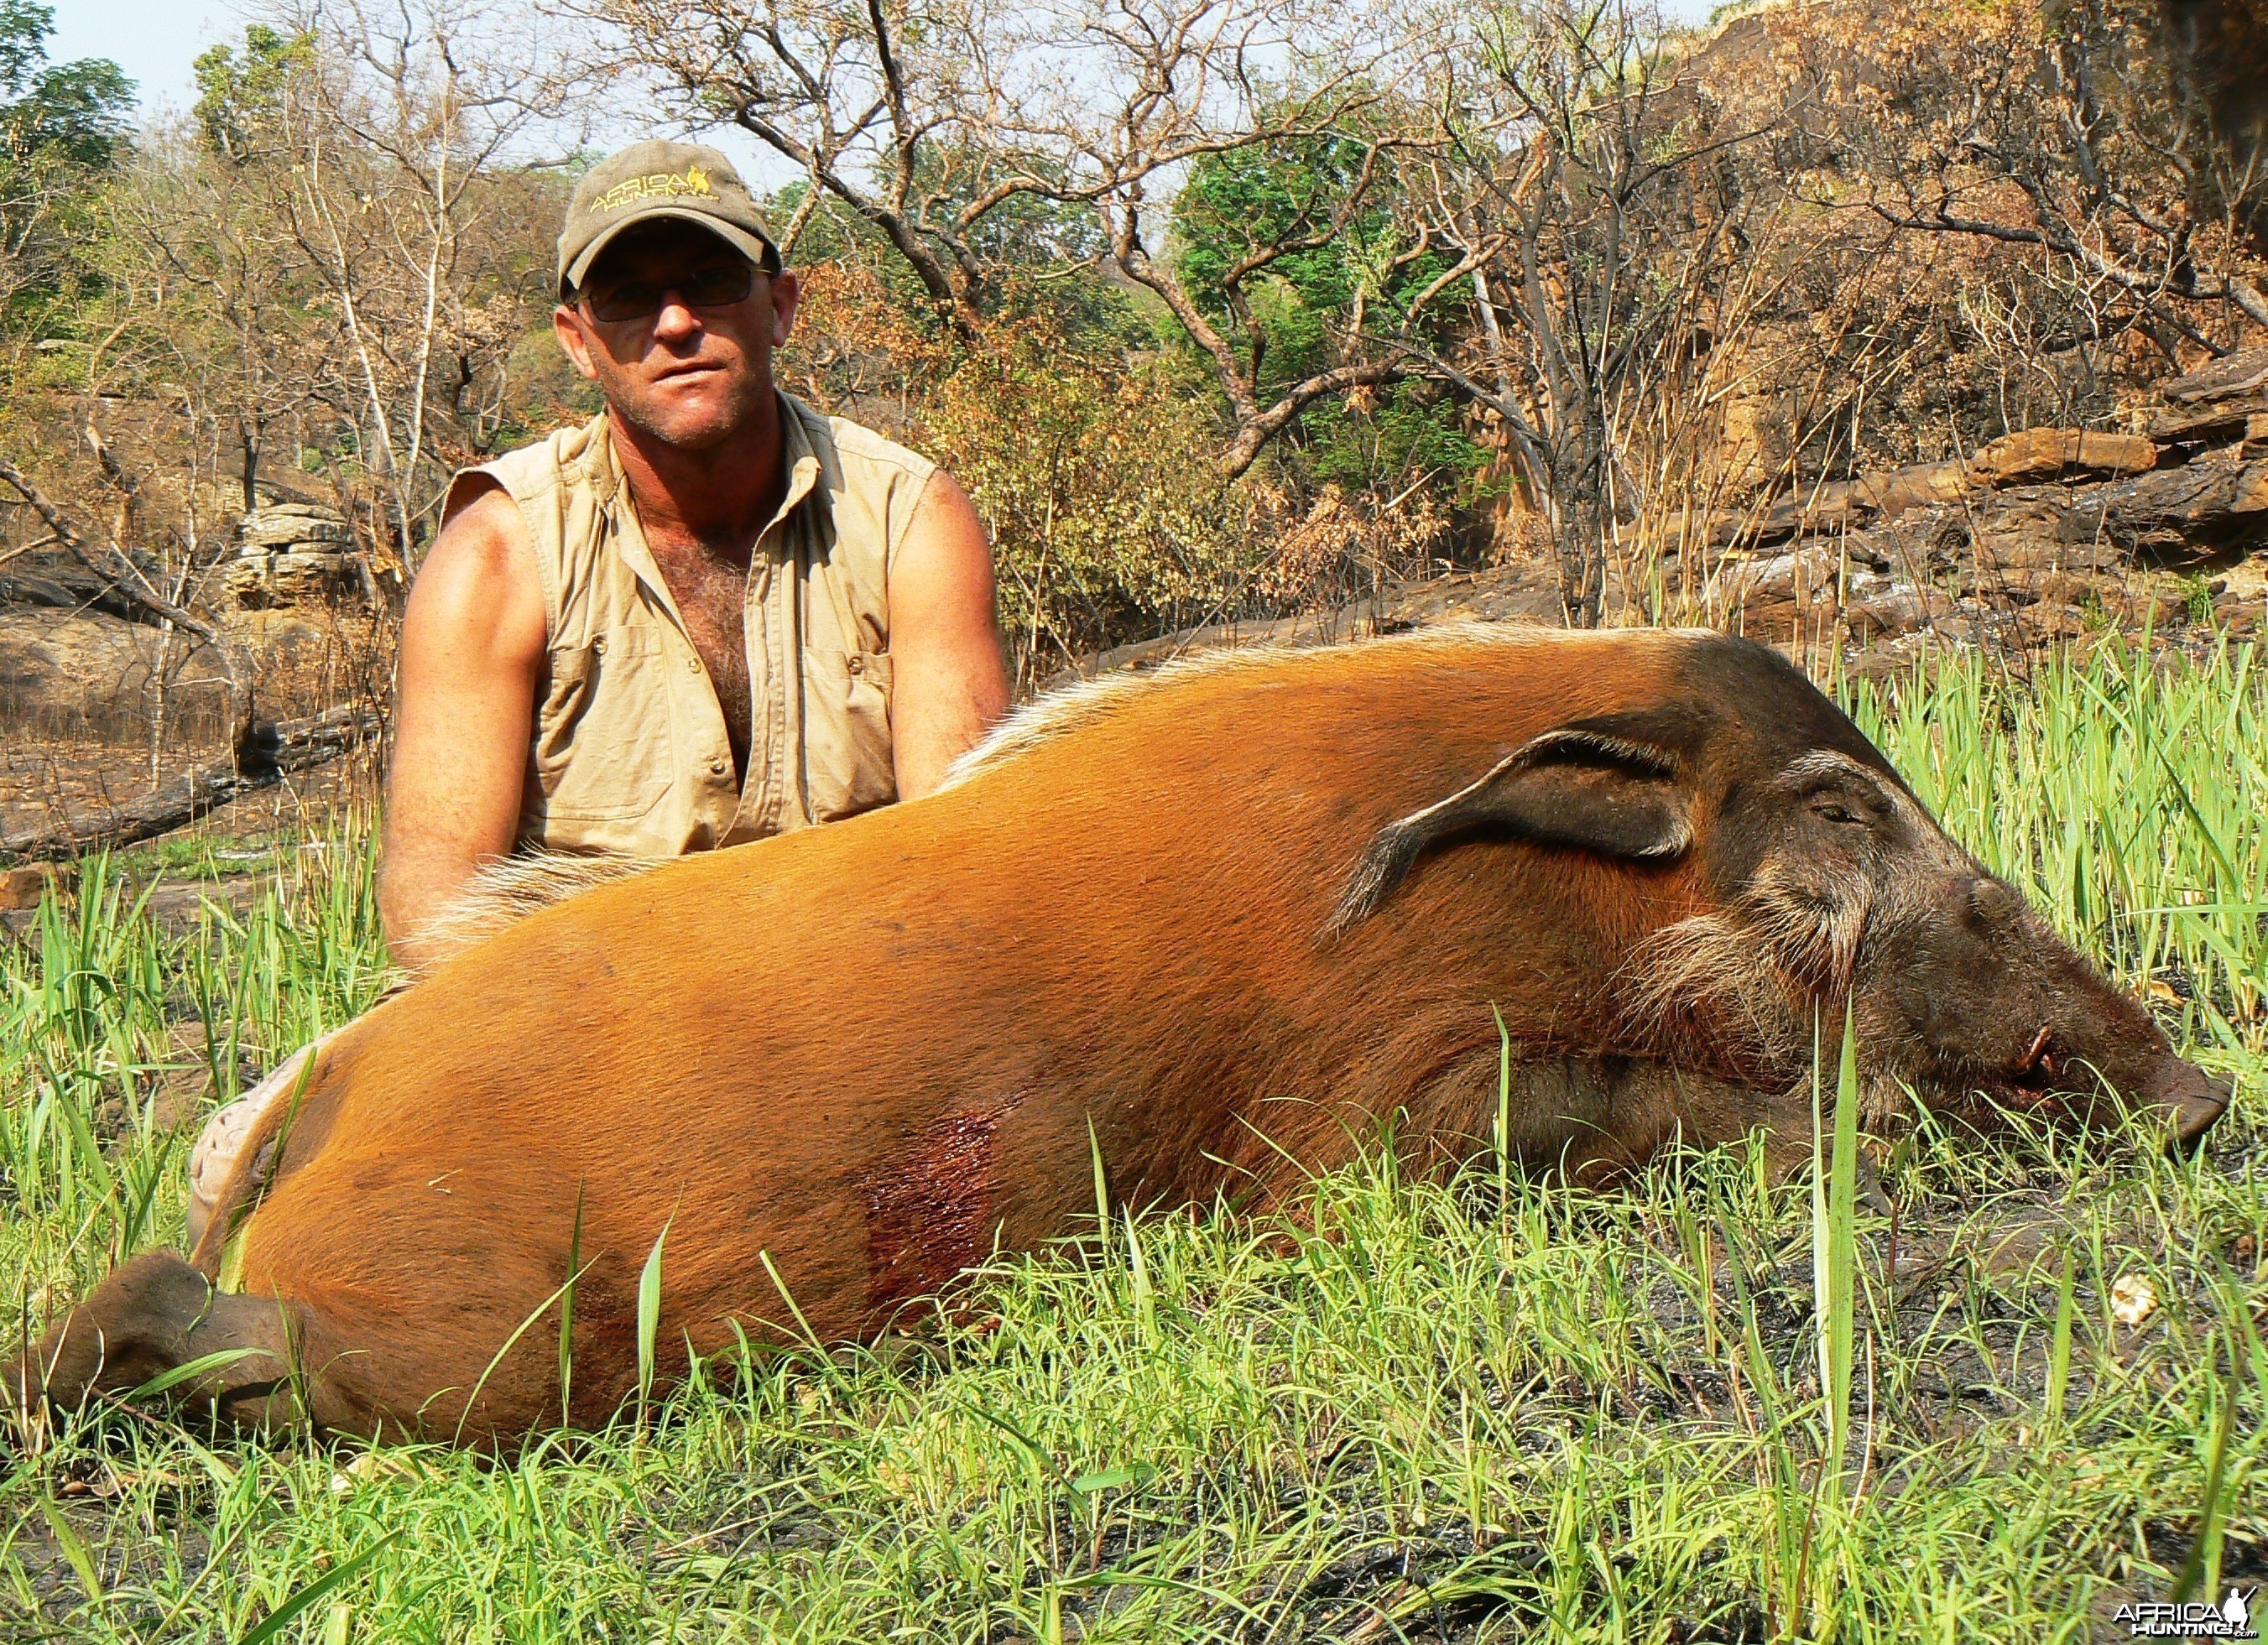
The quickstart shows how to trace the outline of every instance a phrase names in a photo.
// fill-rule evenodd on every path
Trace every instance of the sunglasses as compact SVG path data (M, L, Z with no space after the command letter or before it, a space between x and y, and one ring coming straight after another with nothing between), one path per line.
M745 300L751 295L755 271L753 265L744 262L734 265L713 265L659 282L630 281L582 291L578 296L598 322L611 323L649 318L658 313L671 293L689 308L704 309L729 306Z

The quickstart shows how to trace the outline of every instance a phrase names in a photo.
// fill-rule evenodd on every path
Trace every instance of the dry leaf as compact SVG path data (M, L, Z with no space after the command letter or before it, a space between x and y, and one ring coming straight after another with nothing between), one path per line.
M387 1452L374 1450L359 1453L342 1472L334 1473L328 1486L333 1494L342 1496L350 1493L359 1485L391 1478L421 1481L428 1477L425 1470L416 1463Z
M2110 1295L2114 1317L2122 1324L2131 1327L2139 1326L2156 1311L2160 1302L2154 1288L2147 1279L2137 1274L2127 1274L2118 1277L2113 1283Z

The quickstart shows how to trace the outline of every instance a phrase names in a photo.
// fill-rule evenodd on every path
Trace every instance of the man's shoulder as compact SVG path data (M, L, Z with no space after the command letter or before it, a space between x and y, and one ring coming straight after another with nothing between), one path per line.
M561 483L571 472L596 455L605 418L601 416L555 429L467 471L491 477L516 497L524 499L530 494Z
M421 565L416 585L472 587L503 581L516 584L523 580L540 589L527 522L517 498L490 474L476 470L458 476L446 500L444 521Z

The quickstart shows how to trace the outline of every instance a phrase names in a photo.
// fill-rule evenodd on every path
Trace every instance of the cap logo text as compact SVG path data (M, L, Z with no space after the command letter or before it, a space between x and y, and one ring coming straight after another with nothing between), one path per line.
M690 164L682 173L658 173L624 179L592 201L586 209L586 215L603 213L638 201L689 196L716 198L706 168Z

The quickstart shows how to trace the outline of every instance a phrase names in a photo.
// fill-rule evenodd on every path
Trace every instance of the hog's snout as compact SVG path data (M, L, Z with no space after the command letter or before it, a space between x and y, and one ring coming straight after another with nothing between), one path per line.
M2194 1151L2205 1133L2229 1106L2234 1081L2227 1075L2210 1075L2184 1060L2169 1057L2164 1061L2147 1096L2150 1105L2168 1115L2171 1129L2169 1149L2183 1156Z

